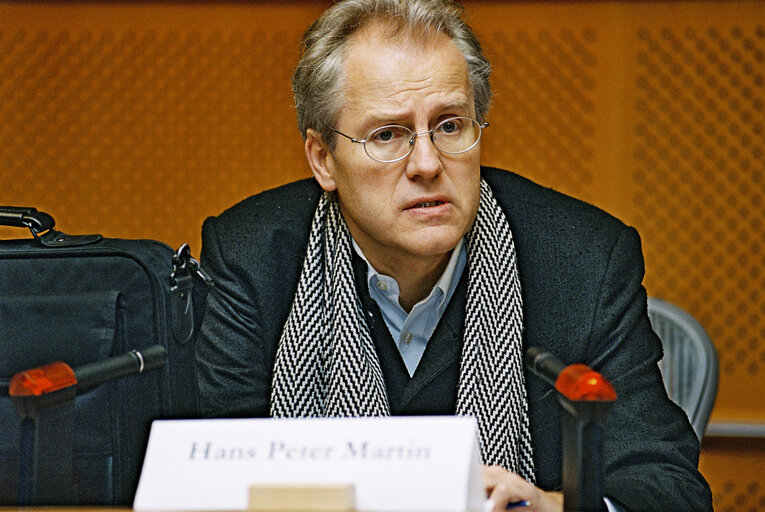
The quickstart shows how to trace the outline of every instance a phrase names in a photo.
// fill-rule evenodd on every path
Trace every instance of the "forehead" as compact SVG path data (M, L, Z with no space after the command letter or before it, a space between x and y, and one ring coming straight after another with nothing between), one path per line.
M341 118L351 115L367 118L395 119L414 116L420 113L431 116L433 111L448 108L461 108L458 114L473 114L473 98L464 57L449 37L439 32L415 35L401 34L393 35L383 27L371 26L360 30L349 41L344 59L341 81Z

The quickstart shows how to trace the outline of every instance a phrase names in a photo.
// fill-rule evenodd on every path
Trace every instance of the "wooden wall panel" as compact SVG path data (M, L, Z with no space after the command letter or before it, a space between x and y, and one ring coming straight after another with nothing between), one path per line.
M154 238L176 245L187 240L198 254L202 219L264 188L309 175L296 125L289 82L291 71L298 58L300 35L323 7L310 4L206 5L120 4L0 4L0 180L0 203L32 205L54 214L62 231L99 232L112 236Z
M466 1L471 19L494 65L493 85L496 93L483 144L485 163L513 169L540 182L597 204L638 228L643 238L649 293L673 301L696 316L708 330L719 351L722 376L713 421L765 421L765 245L765 161L763 157L765 85L765 2L720 0L508 2ZM56 215L61 230L74 233L100 232L108 236L155 238L175 246L187 240L198 255L202 219L260 190L309 175L295 121L288 78L298 57L300 34L327 3L306 0L293 2L171 3L0 2L0 204L32 205ZM712 484L718 509L763 509L762 489L755 484L765 478L751 467L765 467L761 441L706 444L701 466ZM0 237L24 236L17 230L0 228Z

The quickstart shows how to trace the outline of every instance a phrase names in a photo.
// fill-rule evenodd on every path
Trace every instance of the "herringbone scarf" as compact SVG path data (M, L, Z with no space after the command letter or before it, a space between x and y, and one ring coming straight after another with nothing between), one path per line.
M351 237L336 202L325 195L320 199L310 231L307 253L293 304L281 337L275 361L271 401L271 415L277 417L326 416L384 416L390 413L384 380L375 348L355 286L353 273ZM468 259L468 285L463 348L456 409L458 414L476 416L479 428L479 442L483 463L502 466L533 482L534 471L522 361L522 302L514 244L507 220L487 184L482 181L478 214L465 239Z

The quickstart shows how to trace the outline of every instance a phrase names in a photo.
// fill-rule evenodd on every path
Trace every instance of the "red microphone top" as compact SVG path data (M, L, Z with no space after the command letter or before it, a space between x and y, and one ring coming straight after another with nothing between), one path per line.
M9 388L9 396L38 396L49 393L77 384L77 379L71 367L65 363L61 362L57 362L18 373L12 377Z
M563 369L560 373L555 383L555 388L562 394L573 401L615 401L617 396L614 388L602 375L583 364L572 364Z

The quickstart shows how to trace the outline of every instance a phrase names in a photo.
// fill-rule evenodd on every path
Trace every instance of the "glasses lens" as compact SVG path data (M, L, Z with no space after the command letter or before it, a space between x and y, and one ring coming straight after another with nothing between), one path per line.
M374 130L367 135L365 145L365 150L370 157L381 162L387 162L396 160L402 158L408 154L413 133L412 131L402 126L394 125L388 125Z
M434 128L433 137L433 142L439 150L445 153L461 153L470 149L476 145L481 135L481 125L476 121L467 117L455 117L444 120Z

